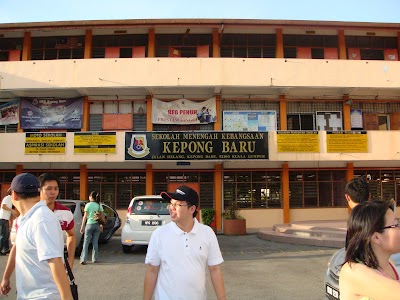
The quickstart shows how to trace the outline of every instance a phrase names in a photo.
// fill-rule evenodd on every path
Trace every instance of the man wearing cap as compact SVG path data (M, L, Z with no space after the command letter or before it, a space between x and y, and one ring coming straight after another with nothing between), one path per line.
M162 192L161 196L165 199L170 201L169 210L172 222L157 229L153 233L150 240L145 261L147 266L144 284L144 300L150 300L154 293L155 299L184 299L199 300L206 299L206 291L205 287L206 275L205 270L207 265L217 299L226 299L222 272L220 266L223 260L216 236L210 227L199 223L195 217L199 203L198 193L187 186L180 186L173 192Z
M10 196L11 191L9 191L9 195L8 195L2 199L0 210L0 255L6 255L10 252L9 245L9 221L12 215L15 216L18 214L16 210L12 208L12 203L11 194Z
M18 220L18 229L15 244L11 251L15 251L15 260L8 260L6 270L15 268L16 272L16 279L17 299L72 299L69 280L65 271L63 260L63 235L57 219L51 210L49 209L44 201L40 201L40 184L38 180L33 174L26 173L15 176L11 184L11 195L13 203L20 213ZM7 295L10 290L10 279L11 273L5 271L0 288L2 294ZM11 267L10 264L16 264Z

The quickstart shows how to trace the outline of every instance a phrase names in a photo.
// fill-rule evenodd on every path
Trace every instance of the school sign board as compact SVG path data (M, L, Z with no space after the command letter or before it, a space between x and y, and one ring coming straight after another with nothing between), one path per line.
M367 131L327 131L327 153L368 153L368 136Z
M74 135L74 154L116 154L116 132L75 132Z
M66 135L65 131L60 133L25 133L25 154L66 154Z
M191 160L249 160L268 159L268 132L125 132L125 160L182 160L186 161Z

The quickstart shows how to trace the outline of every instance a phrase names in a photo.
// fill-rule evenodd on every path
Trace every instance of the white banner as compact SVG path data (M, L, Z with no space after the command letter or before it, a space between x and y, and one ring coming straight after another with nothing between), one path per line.
M214 97L204 101L198 102L182 99L166 102L153 98L152 101L152 124L206 124L216 122L216 101Z

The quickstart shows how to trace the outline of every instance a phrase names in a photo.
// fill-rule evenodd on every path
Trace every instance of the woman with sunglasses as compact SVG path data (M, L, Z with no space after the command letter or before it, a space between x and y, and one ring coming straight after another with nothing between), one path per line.
M352 211L348 223L348 228L347 233L349 241L345 261L340 272L339 284L341 300L377 300L382 299L387 300L400 298L400 278L395 266L389 261L392 254L400 252L400 231L399 220L387 203L380 201L373 201L359 204Z

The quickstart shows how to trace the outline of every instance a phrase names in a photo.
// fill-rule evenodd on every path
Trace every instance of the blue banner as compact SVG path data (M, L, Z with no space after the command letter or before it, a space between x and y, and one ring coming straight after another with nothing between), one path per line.
M82 126L83 102L83 97L78 98L62 99L21 98L21 116L20 120L21 124L21 128L26 129L80 129Z

